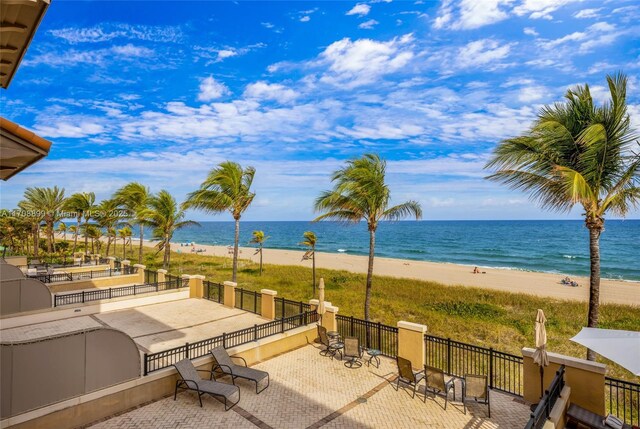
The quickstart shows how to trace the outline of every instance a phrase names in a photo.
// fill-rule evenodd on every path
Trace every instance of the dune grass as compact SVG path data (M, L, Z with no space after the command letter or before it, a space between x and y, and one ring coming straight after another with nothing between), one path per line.
M371 307L373 320L394 326L399 319L427 325L430 334L521 355L521 347L534 347L534 321L537 309L542 307L547 318L548 350L581 358L586 357L586 349L568 340L586 325L588 304L579 302L460 286L448 286L434 282L374 276ZM238 286L249 290L272 289L277 291L278 295L289 299L307 301L312 298L311 268L296 266L265 265L260 277L258 264L241 259L238 271ZM339 314L363 318L365 275L338 270L317 269L317 278L324 277L326 300L339 307ZM215 257L196 254L172 252L170 272L174 274L201 274L211 281L222 282L231 278L232 262L229 257ZM640 331L640 307L604 303L600 308L600 328ZM630 372L600 357L600 361L609 364L609 372L611 376L639 382ZM144 263L148 268L157 269L162 265L161 255L156 255L154 250L145 247Z

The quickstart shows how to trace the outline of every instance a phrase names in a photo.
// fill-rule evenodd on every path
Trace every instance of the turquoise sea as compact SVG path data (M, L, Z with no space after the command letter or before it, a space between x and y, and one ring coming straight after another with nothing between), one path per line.
M581 220L535 220L528 221L408 221L380 224L376 237L376 255L386 257L474 265L488 267L559 273L589 276L588 231ZM269 236L265 248L302 250L301 242L303 231L313 230L318 236L317 250L325 252L368 255L368 232L365 224L348 225L332 222L314 223L303 221L263 222L241 221L241 246L248 246L253 230L262 230ZM600 244L602 277L607 278L640 281L640 220L607 220ZM229 245L233 243L234 222L202 222L200 226L191 226L175 233L173 242L191 242L214 245Z

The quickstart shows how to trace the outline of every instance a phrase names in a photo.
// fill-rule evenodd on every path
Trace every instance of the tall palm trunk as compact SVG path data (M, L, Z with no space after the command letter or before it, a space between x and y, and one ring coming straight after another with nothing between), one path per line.
M590 239L590 293L588 319L588 327L594 328L598 326L599 312L600 271L600 258L599 239L603 229L603 224L595 224L588 223ZM588 348L587 353L587 359L594 362L596 358L596 353L592 350Z
M140 224L140 239L139 248L138 263L142 265L143 246L144 227L142 226L144 225Z
M263 266L263 249L261 245L260 250L260 263L259 274L261 277Z
M107 236L107 240L106 253L106 257L110 256L109 255L109 253L111 242L111 237L109 236Z
M370 321L370 304L372 285L373 268L374 264L375 240L375 229L369 229L370 237L370 244L367 275L366 286L365 304L364 313L365 320Z
M53 230L52 223L51 225L49 219L45 219L46 228L45 232L47 241L47 251L48 253L52 253L52 228Z
M77 219L76 228L74 234L74 243L72 253L76 253L78 235L80 226L81 218L82 217L78 217Z
M168 269L170 261L170 241L168 236L165 236L164 254L163 263L163 269Z
M236 282L237 277L238 249L239 244L240 222L240 217L235 218L235 235L234 244L233 263L232 282Z
M315 246L311 248L313 252L312 255L312 273L313 293L313 298L315 298L316 294L316 271L315 252Z
M126 237L123 237L123 259L127 260L126 259Z
M88 218L85 219L84 228L84 234L83 232L85 243L85 255L89 254L88 253L88 236L87 232L88 222Z
M34 258L38 258L39 242L39 226L38 224L34 224L32 228L34 248Z

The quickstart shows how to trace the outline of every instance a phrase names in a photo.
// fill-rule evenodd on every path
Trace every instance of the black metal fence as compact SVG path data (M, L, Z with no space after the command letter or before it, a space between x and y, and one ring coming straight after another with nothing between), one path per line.
M487 375L489 382L490 388L519 396L523 396L523 356L518 356L488 348L478 346L430 335L425 335L425 341L427 365L441 369L447 374L458 377L462 377L466 374Z
M338 331L343 338L346 336L357 337L361 345L367 348L380 350L383 355L394 358L397 356L398 340L398 328L391 326L356 318L344 316L338 314L336 317Z
M549 416L556 402L559 397L564 386L564 374L565 366L561 365L549 387L544 393L544 394L535 410L531 413L530 418L524 429L539 429L543 427Z
M169 367L174 364L185 358L193 359L207 355L211 349L217 346L222 346L225 348L229 348L237 346L291 330L295 328L317 322L318 318L316 311L307 311L303 313L246 328L193 343L185 343L185 345L155 353L144 353L144 376L154 371Z
M120 269L112 269L83 271L66 273L42 273L31 277L46 283L51 283L93 279L98 278L110 277L120 275L133 274L137 273L138 268L130 266L125 266Z
M289 317L306 312L310 311L311 309L310 305L306 303L299 301L294 301L279 297L274 298L275 304L275 315L276 319L285 318Z
M235 308L247 311L258 314L261 314L261 293L240 288L235 288ZM303 312L301 311L295 314L300 314Z
M70 293L58 294L54 295L54 307L88 302L142 294L170 290L178 289L185 286L181 278L169 281L110 288L108 288Z
M626 423L630 425L640 426L640 384L608 377L605 377L605 399L607 407L609 413L615 415Z
M144 282L147 283L156 283L158 280L158 275L157 271L148 269L145 269L144 276Z
M203 281L204 297L205 299L217 302L218 303L223 303L224 299L224 288L223 284L213 282L206 280Z

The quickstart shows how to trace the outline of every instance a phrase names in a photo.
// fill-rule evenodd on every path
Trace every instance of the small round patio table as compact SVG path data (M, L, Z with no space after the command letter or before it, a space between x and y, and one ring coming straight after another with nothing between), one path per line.
M367 354L370 356L367 363L368 363L369 367L374 359L376 363L376 367L379 368L380 362L379 356L382 354L380 350L374 349L367 349Z

